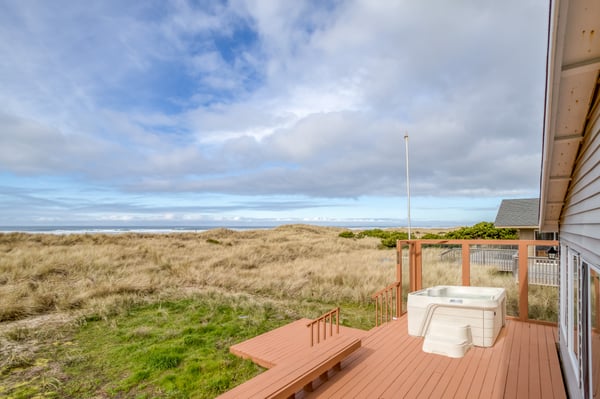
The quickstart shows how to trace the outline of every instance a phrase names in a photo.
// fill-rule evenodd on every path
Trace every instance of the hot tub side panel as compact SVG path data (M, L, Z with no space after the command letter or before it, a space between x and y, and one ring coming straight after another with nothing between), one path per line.
M473 300L464 300L468 303L456 303L455 298L441 297L431 297L424 295L425 289L414 295L409 294L408 305L408 333L413 336L426 336L432 323L439 325L458 326L466 325L470 326L474 346L489 347L493 345L504 323L506 313L505 309L506 303L504 292L496 297L500 301L485 300L481 301Z

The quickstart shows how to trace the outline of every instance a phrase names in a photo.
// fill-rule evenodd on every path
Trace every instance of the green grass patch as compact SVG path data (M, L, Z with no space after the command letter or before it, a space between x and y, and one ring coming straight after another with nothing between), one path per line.
M81 397L102 396L135 398L139 397L200 398L211 398L260 373L262 369L251 362L231 355L228 350L231 345L288 323L294 319L284 307L268 304L260 304L244 298L205 297L174 302L167 302L131 309L127 313L105 320L87 321L76 336L77 345L69 352L86 353L64 368L70 379L61 387L65 397Z

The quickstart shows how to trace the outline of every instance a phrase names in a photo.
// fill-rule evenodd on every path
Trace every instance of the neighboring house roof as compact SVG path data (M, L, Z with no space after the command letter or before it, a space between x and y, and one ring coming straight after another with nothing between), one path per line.
M532 198L530 199L506 199L502 201L495 220L495 226L505 228L538 228L538 220L539 198Z

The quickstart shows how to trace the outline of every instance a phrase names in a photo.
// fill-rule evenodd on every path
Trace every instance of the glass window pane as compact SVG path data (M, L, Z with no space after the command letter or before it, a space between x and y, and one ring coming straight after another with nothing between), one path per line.
M592 268L590 275L590 303L591 309L590 313L591 345L591 362L592 368L591 372L592 380L592 398L600 398L600 324L599 320L600 316L600 276Z
M573 288L573 294L571 299L573 306L573 342L572 351L576 358L579 358L578 341L579 338L578 333L579 304L579 266L578 257L574 257L573 262L574 268L573 266L572 276L573 280L572 284Z

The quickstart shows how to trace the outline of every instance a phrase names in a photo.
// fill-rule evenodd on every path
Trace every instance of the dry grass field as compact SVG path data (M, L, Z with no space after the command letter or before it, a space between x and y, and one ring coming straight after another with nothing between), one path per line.
M378 240L370 238L351 240L338 238L341 229L293 225L267 230L237 231L218 229L202 233L90 235L33 235L16 233L0 235L0 297L4 300L0 312L0 322L57 312L93 313L104 314L125 303L138 303L160 299L183 297L190 293L209 288L231 293L245 293L255 296L286 300L311 300L327 303L367 303L372 293L394 280L395 252L376 249Z

